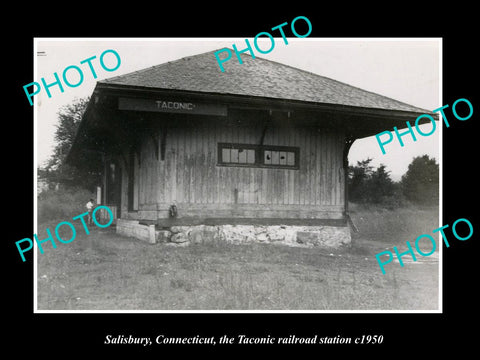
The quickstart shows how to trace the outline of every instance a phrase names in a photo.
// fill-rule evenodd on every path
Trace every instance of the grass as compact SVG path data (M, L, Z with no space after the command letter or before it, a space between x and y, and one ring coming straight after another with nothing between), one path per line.
M87 210L85 206L90 198L96 198L95 194L84 189L68 188L62 188L59 190L48 190L39 194L37 212L38 216L37 220L39 224L58 220L58 222L66 220L83 213Z
M425 207L421 208L413 206L400 207L394 210L390 210L380 206L368 206L356 204L350 204L349 208L351 217L360 232L353 234L355 239L371 239L378 242L400 243L404 244L408 240L412 242L421 234L431 234L433 229L439 228L439 212L437 207Z
M45 244L45 254L38 254L38 309L95 310L363 310L435 310L438 303L438 263L431 262L407 264L403 267L390 263L385 276L381 272L374 255L393 243L413 239L422 233L419 229L434 229L429 222L435 221L435 209L418 211L412 208L390 211L374 208L354 207L352 217L361 231L354 235L354 244L351 248L335 251L318 248L287 247L278 245L259 244L237 245L218 242L180 247L163 244L151 245L138 240L117 235L113 226L106 229L92 228L89 236L78 228L76 240L68 244L59 243L56 250ZM54 223L39 224L39 232L47 227L54 228Z

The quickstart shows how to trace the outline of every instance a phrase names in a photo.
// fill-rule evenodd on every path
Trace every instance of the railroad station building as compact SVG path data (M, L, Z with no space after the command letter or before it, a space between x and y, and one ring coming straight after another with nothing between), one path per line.
M226 71L220 72L213 50L97 82L68 158L72 165L81 160L82 151L97 151L104 161L104 171L99 200L114 211L118 232L157 241L194 241L192 233L203 236L211 235L250 240L257 238L266 241L286 241L332 246L349 245L350 237L347 191L348 152L355 139L371 136L396 126L400 129L409 121L427 111L320 75L242 53L243 64L231 61L224 65Z

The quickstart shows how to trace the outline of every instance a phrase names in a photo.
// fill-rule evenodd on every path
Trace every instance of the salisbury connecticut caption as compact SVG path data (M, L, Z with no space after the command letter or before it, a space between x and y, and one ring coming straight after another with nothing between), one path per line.
M356 337L344 337L340 335L334 336L323 336L315 335L311 337L300 337L295 335L291 335L284 337L274 337L270 335L259 337L252 337L242 334L235 337L224 335L217 338L213 336L207 337L202 337L199 335L188 337L172 337L161 334L154 338L150 337L138 337L130 335L109 335L105 336L104 345L139 345L143 346L160 345L176 345L180 344L185 345L230 345L234 344L245 345L288 345L292 344L311 345L335 345L342 344L369 345L382 344L384 340L384 335L364 335Z

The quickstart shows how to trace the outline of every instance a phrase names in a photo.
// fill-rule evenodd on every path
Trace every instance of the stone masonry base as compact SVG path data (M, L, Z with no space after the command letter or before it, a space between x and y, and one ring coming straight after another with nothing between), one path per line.
M144 225L134 220L117 219L116 231L118 234L135 237L150 243L165 243L175 246L186 246L190 244L208 243L218 241L225 241L229 243L242 244L254 242L280 244L291 246L318 246L332 248L339 248L351 244L350 227L322 226L301 226L281 225L271 226L249 225L215 225L173 226L165 230L155 229L155 225Z

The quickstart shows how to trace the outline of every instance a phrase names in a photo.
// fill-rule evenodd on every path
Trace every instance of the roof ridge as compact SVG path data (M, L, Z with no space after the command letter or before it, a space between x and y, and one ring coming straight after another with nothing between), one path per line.
M128 76L134 74L140 74L146 72L155 68L160 68L172 63L176 63L186 59L189 58L197 57L203 55L216 51L218 51L218 49L201 53L197 54L184 56L184 57L173 60L168 61L160 64L150 66L146 68L141 69L130 72L112 77L99 81L100 82L109 82L109 81L117 79L121 77Z
M208 56L222 50L235 51L231 48L225 46L207 51L185 56L97 82L105 85L116 84L124 86L143 86L147 88L163 88L173 90L184 90L224 94L258 96L277 98L283 98L311 102L321 102L359 107L397 110L418 113L432 113L430 111L387 96L346 83L314 72L245 52L239 55L247 62L242 65L233 59L231 73L224 76L218 67L215 57ZM262 79L263 72L266 82L258 83L258 79ZM204 70L196 72L195 65L199 66ZM198 59L190 64L187 61ZM253 77L245 76L251 72ZM274 73L276 78L270 78Z

